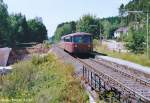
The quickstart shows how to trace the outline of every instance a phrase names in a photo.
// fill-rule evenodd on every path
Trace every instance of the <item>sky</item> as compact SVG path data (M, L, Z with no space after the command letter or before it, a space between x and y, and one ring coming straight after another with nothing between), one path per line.
M130 1L131 0L4 0L4 1L8 6L8 10L10 14L13 13L19 13L21 12L24 16L25 14L27 19L31 19L35 17L42 17L43 21L44 25L45 24L48 31L48 35L49 37L53 35L54 35L54 31L56 30L57 25L63 22L71 21L75 20L73 21L79 20L80 17L85 14L91 14L96 16L100 18L113 16L117 16L118 14L118 9L122 3L126 4L126 3Z

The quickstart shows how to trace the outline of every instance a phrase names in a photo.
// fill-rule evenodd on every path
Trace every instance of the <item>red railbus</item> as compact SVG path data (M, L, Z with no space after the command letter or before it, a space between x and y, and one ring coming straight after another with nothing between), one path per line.
M62 37L61 40L61 46L64 50L69 52L70 53L91 53L93 50L93 44L92 35L88 33L80 32L77 33L69 34Z

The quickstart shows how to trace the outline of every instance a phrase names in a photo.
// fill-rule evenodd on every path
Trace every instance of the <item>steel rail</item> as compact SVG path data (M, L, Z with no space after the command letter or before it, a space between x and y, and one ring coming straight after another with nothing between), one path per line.
M150 88L150 83L137 77L122 71L113 67L107 65L96 60L90 58L90 60L91 60L106 67L110 68L117 72L123 74L121 75L127 76L133 79L141 84L146 85L144 86L149 86Z
M146 97L145 97L142 95L141 95L137 92L124 85L124 84L114 79L110 76L101 72L97 70L93 67L90 65L86 63L82 60L78 58L75 58L86 67L98 75L103 75L109 79L110 79L115 82L116 82L119 87L123 87L123 89L135 96L142 98L140 99L147 103L148 102L150 102L150 99Z

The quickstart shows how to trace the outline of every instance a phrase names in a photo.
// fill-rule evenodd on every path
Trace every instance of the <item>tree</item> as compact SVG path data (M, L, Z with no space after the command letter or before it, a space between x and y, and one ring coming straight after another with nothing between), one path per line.
M12 43L17 43L28 42L29 38L29 32L28 25L26 19L25 15L24 17L21 13L17 14L14 14L9 16L10 31L11 29L9 36L7 37L11 38Z
M43 42L43 40L47 40L48 38L47 34L47 30L41 19L42 18L37 18L27 21L29 30L30 34L29 32L30 36L29 41L32 42Z
M61 38L61 36L65 35L76 32L76 23L73 21L69 22L67 22L59 24L56 29L55 33L54 38L55 41L59 41Z
M121 26L121 18L117 16L116 17L112 17L104 18L100 19L101 24L103 28L103 33L106 38L112 38L114 35L114 31ZM126 25L124 22L124 27Z
M99 38L100 32L100 27L102 29L101 25L100 24L99 19L94 16L87 14L89 15L83 15L77 23L77 26L76 27L78 32L85 32L93 34L94 38Z
M107 38L111 37L110 36L111 26L112 26L110 22L108 20L104 20L102 23L102 24L104 28L104 36Z
M146 36L147 38L146 33L147 35L146 30L146 22L145 24L147 17L146 19L146 14L144 13L129 13L128 18L128 20L129 24L128 24L130 28L134 28L135 29L130 29L130 35L128 36L131 36L131 39L127 40L129 41L129 45L127 45L128 49L129 49L134 52L137 53L140 51L142 51L142 53L144 49L146 50L145 48L147 47L142 45L144 45L142 41L146 41ZM148 11L149 13L150 9L150 4L149 0L133 0L131 1L127 4L125 5L125 9L131 11L141 11L146 12ZM135 47L133 46L137 47L135 46L139 46L139 49L138 47L136 48L134 49L136 50L132 50L130 49ZM136 39L137 41L137 42L135 41ZM140 48L141 46L141 50ZM138 34L140 35L137 35ZM140 41L142 42L139 42Z
M125 4L125 9L131 10L135 10L142 11L140 10L145 11L150 11L150 4L149 0L134 0L130 1L126 6Z
M76 32L76 22L72 21L69 23L71 25L72 33Z
M8 20L7 20L9 16L7 9L7 5L2 1L4 0L0 0L0 43L3 44L7 42L4 42L7 36L6 36L8 33L8 28L9 24L8 26Z
M120 8L119 9L119 14L122 18L125 12L125 8L124 4L121 4Z
M132 33L128 35L131 37L128 39L128 43L126 45L127 49L130 50L132 50L130 51L137 54L138 53L143 53L144 52L145 44L144 45L145 39L143 34L142 36L142 32L137 31L133 30L129 31ZM132 27L131 29L133 29Z
M43 23L41 18L37 18L27 21L25 16L20 13L18 14L11 14L10 16L7 10L7 5L2 1L4 0L0 0L0 46L9 46L13 47L17 44L23 43L34 42L41 42L46 39L48 39L47 35L47 31L45 25Z

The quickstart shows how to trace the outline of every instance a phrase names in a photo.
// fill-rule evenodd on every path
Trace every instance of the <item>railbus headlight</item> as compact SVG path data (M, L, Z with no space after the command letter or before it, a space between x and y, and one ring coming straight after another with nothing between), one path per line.
M92 45L88 45L89 49L91 46Z
M77 45L73 46L77 48Z

